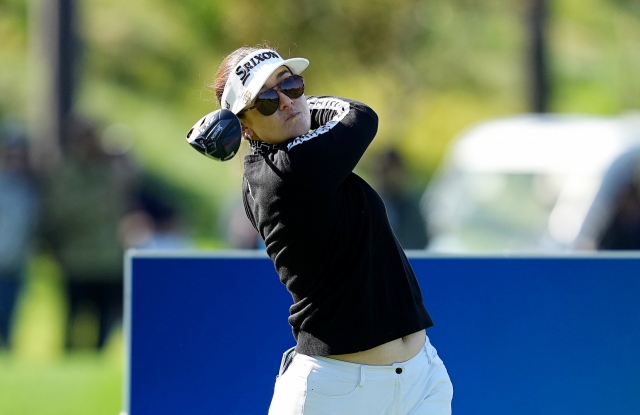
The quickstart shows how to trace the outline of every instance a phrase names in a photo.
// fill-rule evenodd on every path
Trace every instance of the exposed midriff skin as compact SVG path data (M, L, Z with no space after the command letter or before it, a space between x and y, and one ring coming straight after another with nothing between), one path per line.
M331 355L326 357L338 360L367 365L389 365L406 361L417 355L424 344L426 336L425 329L403 337L364 351L349 354Z

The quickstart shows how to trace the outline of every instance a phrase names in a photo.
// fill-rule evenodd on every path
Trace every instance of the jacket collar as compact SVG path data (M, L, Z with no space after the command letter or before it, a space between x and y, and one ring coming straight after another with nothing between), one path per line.
M263 154L273 152L277 150L278 146L273 144L267 143L263 141L248 139L253 154Z

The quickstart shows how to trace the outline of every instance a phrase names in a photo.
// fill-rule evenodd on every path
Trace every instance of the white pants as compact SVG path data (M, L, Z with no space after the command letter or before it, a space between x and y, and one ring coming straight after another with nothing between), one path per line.
M419 353L408 361L387 366L362 365L316 356L296 355L287 370L277 378L273 397L268 415L450 415L453 389L450 379L442 361L427 337L424 346Z

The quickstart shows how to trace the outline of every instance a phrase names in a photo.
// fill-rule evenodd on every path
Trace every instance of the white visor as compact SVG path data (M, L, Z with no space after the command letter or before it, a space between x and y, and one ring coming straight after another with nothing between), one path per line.
M309 64L309 60L302 58L295 58L283 60L277 52L269 49L261 49L246 56L229 75L223 93L221 100L221 104L222 108L227 109L236 114L246 107L257 95L268 79L280 66L287 66L294 75L299 74L305 70Z

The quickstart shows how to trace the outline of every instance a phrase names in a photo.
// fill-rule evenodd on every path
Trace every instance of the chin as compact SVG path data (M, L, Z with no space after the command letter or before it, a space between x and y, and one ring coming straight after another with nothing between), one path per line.
M295 128L293 129L291 138L297 137L302 135L308 133L311 127L310 118L311 117L307 116L299 120L299 122L294 126Z
M292 133L290 138L293 138L298 137L305 134L309 132L309 128L307 127L306 129L303 125L302 127L295 129Z

